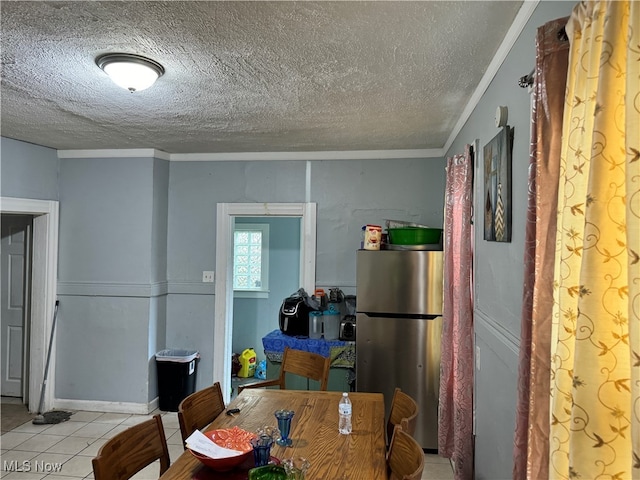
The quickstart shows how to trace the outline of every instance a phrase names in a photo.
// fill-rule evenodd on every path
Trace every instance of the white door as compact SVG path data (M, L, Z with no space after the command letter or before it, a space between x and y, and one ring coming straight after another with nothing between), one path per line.
M1 244L0 265L1 279L0 283L1 297L1 347L2 354L1 371L2 375L1 384L1 396L24 397L24 377L25 367L24 362L27 338L25 316L28 306L24 301L28 296L26 290L30 247L31 217L20 215L2 215L1 224Z

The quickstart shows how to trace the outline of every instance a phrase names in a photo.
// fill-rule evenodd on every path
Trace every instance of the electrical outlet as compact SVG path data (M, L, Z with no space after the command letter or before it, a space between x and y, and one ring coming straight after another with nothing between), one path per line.
M214 281L214 271L203 271L202 280L202 282L207 283L213 283Z

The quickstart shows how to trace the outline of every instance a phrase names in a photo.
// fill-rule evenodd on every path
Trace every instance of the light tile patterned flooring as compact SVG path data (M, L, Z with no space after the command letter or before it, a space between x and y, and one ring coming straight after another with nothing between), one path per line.
M34 425L30 421L0 436L0 478L8 480L66 480L93 479L91 460L96 454L101 445L114 435L134 424L148 418L153 415L133 415L79 411L74 413L69 421L58 424L46 425ZM171 460L176 459L183 451L176 412L160 412L162 416ZM423 479L440 480L453 480L453 474L449 461L436 455L426 453ZM158 465L151 465L137 474L134 478L140 480L152 480L158 478Z

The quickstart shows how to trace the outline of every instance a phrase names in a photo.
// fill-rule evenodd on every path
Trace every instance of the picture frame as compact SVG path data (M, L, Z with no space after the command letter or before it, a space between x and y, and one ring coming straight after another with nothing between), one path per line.
M503 127L497 135L483 147L484 173L483 205L484 209L484 239L488 241L505 242L511 242L512 226L512 179L511 174L512 158L513 128L507 125Z

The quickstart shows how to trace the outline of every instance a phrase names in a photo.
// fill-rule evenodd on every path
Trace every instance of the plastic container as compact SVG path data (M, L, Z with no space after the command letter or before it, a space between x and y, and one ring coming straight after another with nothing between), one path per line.
M314 293L314 296L320 305L321 310L322 309L326 308L327 304L327 297L325 292L324 289L316 289Z
M257 359L256 354L253 348L246 348L242 353L239 358L241 365L240 369L237 376L243 378L254 377L257 364Z
M348 392L343 392L342 396L340 400L338 408L339 414L339 424L338 429L340 434L348 435L352 433L352 404L348 396Z
M198 351L194 350L172 349L167 349L156 353L155 357L156 361L159 398L159 409L163 411L177 411L180 402L189 395L195 392L196 386L197 364L199 357Z
M388 228L389 240L391 244L406 245L415 245L438 244L441 242L442 229L434 228L410 227L405 227L401 228Z
M368 224L365 228L364 247L365 250L380 250L381 241L382 233L382 227L378 225L372 225Z
M258 362L255 370L254 377L261 380L266 380L267 378L267 365L266 360L263 359Z
M322 312L318 311L311 311L309 314L309 338L314 339L319 339L322 337L323 321L323 316Z
M336 310L333 304L331 304L328 310L324 311L322 319L323 323L323 335L326 340L335 340L339 338L340 320L340 312Z

